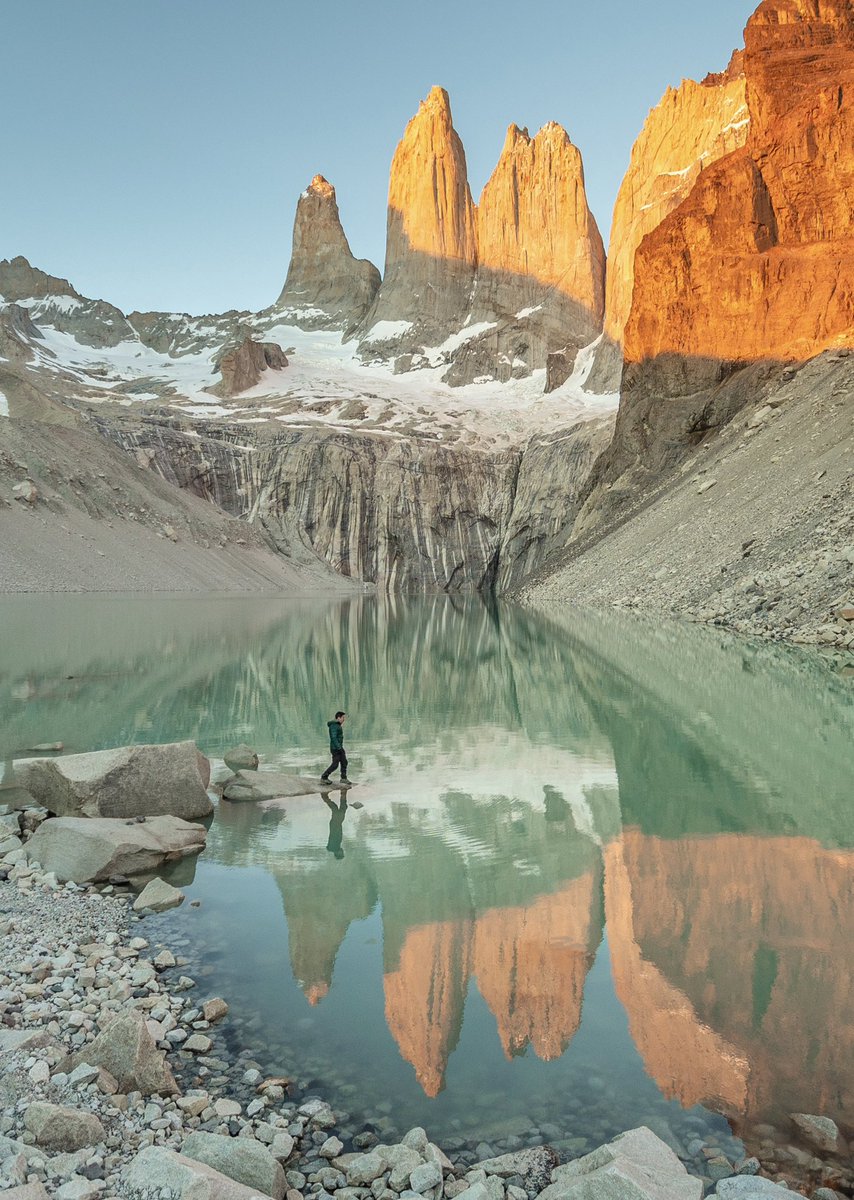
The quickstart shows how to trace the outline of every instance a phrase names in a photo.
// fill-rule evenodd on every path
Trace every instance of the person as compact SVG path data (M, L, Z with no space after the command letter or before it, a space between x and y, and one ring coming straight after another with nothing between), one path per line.
M344 858L343 841L343 824L347 810L346 790L342 788L340 795L340 804L337 805L324 795L323 800L331 812L328 840L326 849L333 854L335 858L339 860Z
M348 762L343 742L343 725L347 714L343 711L338 711L333 720L327 722L330 740L330 749L332 757L332 762L325 772L321 776L322 781L329 781L331 772L340 766L340 781L345 782L350 782L347 775Z

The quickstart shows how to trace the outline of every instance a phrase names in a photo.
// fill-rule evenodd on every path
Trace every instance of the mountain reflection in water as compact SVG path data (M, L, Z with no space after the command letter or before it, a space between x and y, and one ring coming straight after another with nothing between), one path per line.
M221 803L190 893L205 899L194 927L205 944L226 951L215 985L257 1016L271 1047L293 1048L293 1024L311 1015L303 1040L333 1043L346 1013L353 1045L335 1043L331 1060L351 1055L363 1090L414 1104L403 1066L427 1097L443 1098L475 1086L512 1114L502 1061L522 1080L565 1064L610 1075L628 1094L650 1076L663 1099L724 1112L740 1129L805 1110L854 1125L854 869L851 794L854 711L850 689L796 651L741 643L715 632L574 612L555 624L516 609L444 598L288 605L273 601L205 602L189 620L187 603L106 608L97 647L67 611L42 625L57 632L0 660L0 725L7 759L20 746L61 736L76 748L193 736L214 757L235 740L251 740L269 765L312 771L325 765L323 723L339 704L348 710L347 745L358 786L334 811L317 797L247 806ZM610 957L610 1001L590 1005L591 969L604 953ZM622 1008L643 1072L619 1040L616 1000ZM542 1074L535 1087L553 1088L564 1077ZM165 918L164 927L181 928L181 913ZM404 1063L395 1065L389 1035ZM275 912L269 883L282 899Z

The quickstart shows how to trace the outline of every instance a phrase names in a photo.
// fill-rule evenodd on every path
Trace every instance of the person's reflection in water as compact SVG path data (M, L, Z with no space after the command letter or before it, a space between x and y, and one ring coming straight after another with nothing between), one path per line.
M544 785L545 807L545 820L552 822L566 822L571 814L571 809L569 804L560 792L550 785Z
M340 789L340 801L338 805L329 799L327 795L323 795L323 801L331 811L328 840L326 849L333 854L336 859L343 859L344 851L342 847L343 835L343 824L347 810L346 789Z

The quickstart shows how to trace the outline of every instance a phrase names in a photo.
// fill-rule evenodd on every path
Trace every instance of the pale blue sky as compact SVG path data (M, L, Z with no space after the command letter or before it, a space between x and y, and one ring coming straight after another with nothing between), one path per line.
M449 89L456 127L465 145L475 200L493 168L511 120L535 130L550 119L564 125L584 156L589 201L607 242L613 203L636 133L667 86L725 68L755 1L629 0L529 0L526 4L495 0L352 0L242 0L1 0L4 55L0 84L0 258L24 253L36 266L70 279L81 292L130 308L199 311L262 307L277 297L287 271L295 201L315 172L334 183L346 232L354 252L383 266L388 165L406 123L433 83Z

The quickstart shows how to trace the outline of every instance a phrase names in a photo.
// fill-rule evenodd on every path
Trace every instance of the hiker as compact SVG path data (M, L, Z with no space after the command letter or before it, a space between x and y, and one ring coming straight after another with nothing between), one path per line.
M342 782L349 782L347 774L348 762L343 743L343 725L347 714L343 711L338 711L333 720L327 722L330 740L330 749L332 757L332 762L325 772L320 776L323 781L328 782L332 771L340 766L340 778Z
M341 789L340 804L336 805L327 796L323 796L323 801L329 808L331 812L328 840L326 849L333 854L335 858L339 860L344 858L344 852L342 844L343 838L343 824L347 810L347 801L345 789Z

